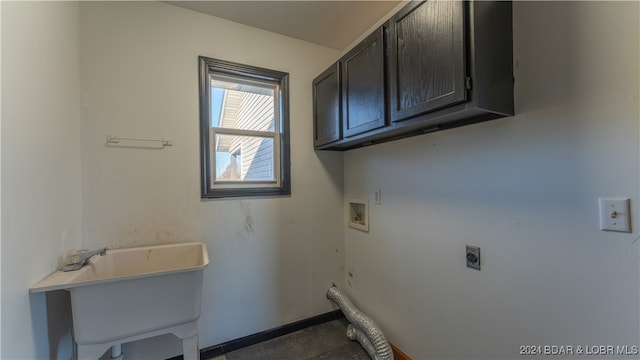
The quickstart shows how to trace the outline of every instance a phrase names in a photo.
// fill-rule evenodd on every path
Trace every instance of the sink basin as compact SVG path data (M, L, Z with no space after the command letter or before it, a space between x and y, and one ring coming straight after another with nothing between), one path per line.
M161 334L172 333L182 339L185 359L199 359L197 320L200 315L202 291L203 270L209 262L205 243L179 243L172 244L108 250L105 256L94 256L87 265L76 271L53 273L30 288L31 293L65 289L70 292L75 341L78 346L78 359L98 359L111 346Z

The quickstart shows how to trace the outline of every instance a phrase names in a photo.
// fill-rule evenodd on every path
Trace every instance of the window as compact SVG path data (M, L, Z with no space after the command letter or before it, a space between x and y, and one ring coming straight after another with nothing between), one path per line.
M199 58L200 72L200 125L202 198L286 195L291 194L289 150L288 74L281 72L204 57Z

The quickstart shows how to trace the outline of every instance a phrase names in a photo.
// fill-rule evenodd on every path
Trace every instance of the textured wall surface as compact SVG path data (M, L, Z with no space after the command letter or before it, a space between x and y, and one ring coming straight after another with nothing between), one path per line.
M344 248L342 221L342 154L313 154L312 142L311 79L340 54L336 51L165 4L153 2L109 2L105 3L80 3L80 37L83 101L82 137L83 205L83 246L90 248L102 246L120 247L180 241L206 241L212 262L204 274L205 283L202 314L200 324L202 348L332 310L324 294L331 282L343 282ZM200 201L198 77L198 55L282 71L290 73L290 108L292 197ZM104 147L106 134L137 137L172 138L174 146L161 150ZM164 341L141 342L123 350L134 357L157 358L180 351L178 340L170 336Z
M474 358L511 359L520 357L519 345L639 345L639 278L638 215L640 159L639 154L639 8L637 2L514 2L514 48L516 116L508 118L421 136L347 152L345 156L345 197L367 197L371 200L376 189L382 189L382 205L371 205L369 234L350 229L346 230L346 287L353 300L378 321L391 340L415 359ZM631 197L634 229L633 234L599 232L598 197ZM483 269L479 272L465 267L465 243L482 248Z
M81 220L80 99L78 29L78 7L77 3L2 2L2 182L2 351L0 359L71 359L71 345L67 294L53 294L45 298L45 294L29 295L28 288L55 270L65 253L80 246Z

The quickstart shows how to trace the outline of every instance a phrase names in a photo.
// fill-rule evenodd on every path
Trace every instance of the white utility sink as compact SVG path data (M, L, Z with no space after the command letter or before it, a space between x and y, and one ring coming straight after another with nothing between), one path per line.
M112 346L161 334L172 333L183 340L184 359L199 359L198 333L197 324L201 308L203 272L209 261L205 243L177 243L173 244L107 250L106 256L94 256L88 264L78 270L66 272L56 271L30 288L31 293L65 289L70 291L74 330L74 339L78 347L78 359L97 359Z

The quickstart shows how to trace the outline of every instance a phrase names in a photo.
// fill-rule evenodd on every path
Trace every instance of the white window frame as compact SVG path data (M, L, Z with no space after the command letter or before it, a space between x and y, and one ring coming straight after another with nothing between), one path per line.
M211 127L210 141L212 154L211 155L211 172L210 176L212 180L212 188L249 188L254 187L258 184L268 187L278 187L282 183L279 175L280 171L280 137L277 131L271 132L235 129ZM274 152L273 156L274 174L274 180L245 180L241 181L227 180L216 180L216 159L214 147L215 147L215 135L229 135L266 138L271 138L273 141Z

